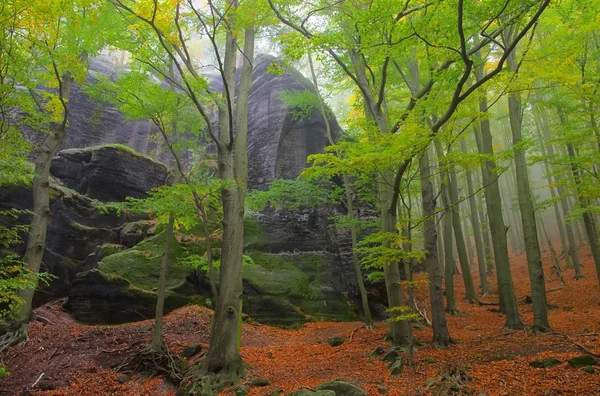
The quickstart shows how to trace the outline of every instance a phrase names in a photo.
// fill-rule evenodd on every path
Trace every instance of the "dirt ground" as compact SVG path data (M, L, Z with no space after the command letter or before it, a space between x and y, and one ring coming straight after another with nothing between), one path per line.
M584 266L584 279L574 281L571 269L564 273L567 284L563 286L558 278L551 275L549 255L545 256L547 282L550 322L554 332L547 334L534 334L527 330L503 331L504 318L497 313L495 305L476 305L458 301L462 315L447 317L451 336L457 343L450 348L438 349L431 344L431 328L415 331L419 344L414 355L414 367L405 367L400 375L391 375L385 363L367 356L377 346L387 347L385 323L378 323L376 330L367 330L360 322L340 323L310 323L298 330L286 330L249 323L244 324L242 354L245 363L249 364L248 377L268 378L272 385L252 388L250 395L274 395L302 388L311 388L325 381L340 378L354 383L374 395L436 395L436 387L426 387L438 374L454 368L466 372L471 379L464 390L476 395L600 395L600 365L593 374L570 367L565 361L586 351L600 355L600 290L591 258L587 249L583 248L580 252ZM61 310L62 302L58 301L37 309L38 320L31 324L29 344L12 349L1 358L11 375L0 384L0 394L73 395L173 395L176 388L161 377L151 379L117 372L116 367L151 339L152 320L117 326L88 326L77 323ZM178 355L188 344L199 343L207 348L210 325L211 310L189 305L166 315L165 338L171 351ZM526 302L529 289L525 255L513 257L512 267L521 315L525 324L532 324L531 305ZM564 363L551 368L538 369L529 366L528 362L545 357L556 357ZM424 282L416 290L419 306L426 306L428 287ZM333 348L326 342L330 336L344 336L345 343ZM458 274L455 280L458 297L463 296L462 279ZM481 299L493 304L493 295ZM498 289L491 284L492 293Z

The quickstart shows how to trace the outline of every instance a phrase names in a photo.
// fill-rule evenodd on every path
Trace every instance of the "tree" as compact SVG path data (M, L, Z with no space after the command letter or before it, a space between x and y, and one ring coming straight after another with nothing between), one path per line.
M521 98L519 93L513 92L508 96L509 117L513 140L516 172L518 199L524 237L532 297L533 313L534 317L533 330L539 332L551 331L548 319L548 311L545 288L545 278L543 269L536 225L535 210L529 180L525 151L523 147L522 128L523 119ZM508 64L514 73L518 72L518 66L516 49L508 56ZM514 29L509 29L504 35L504 41L510 43L513 39Z
M221 260L219 287L208 354L197 371L190 371L184 381L183 385L209 392L220 389L237 381L245 373L239 350L242 285L241 269L243 252L244 236L243 222L248 170L247 154L248 106L254 52L255 22L259 20L260 4L248 2L240 3L234 0L222 5L210 2L203 8L198 8L193 1L168 3L110 0L113 4L131 18L137 28L153 38L158 51L172 62L182 83L174 81L174 85L190 98L200 117L204 120L207 132L217 149L217 164L220 178L225 182L221 191L223 210L223 244ZM223 89L220 95L211 90L206 78L200 74L189 49L189 35L194 32L200 32L208 38L214 54ZM218 110L218 127L214 129L209 114L211 105ZM242 61L242 66L236 94L236 61L239 54ZM155 63L160 63L160 59L150 63L158 73L168 78ZM217 44L222 34L224 38L224 50ZM205 92L208 96L210 104L201 96Z
M27 119L37 131L45 134L42 144L37 148L32 185L33 199L33 213L24 259L29 271L35 275L39 272L45 247L47 226L50 213L49 206L50 164L66 135L69 117L69 98L74 82L83 83L86 77L88 56L96 54L104 45L103 32L107 6L89 1L62 0L56 2L27 5L23 2L15 2L11 11L8 40L10 49L8 61L26 62L14 66L18 71L11 76L12 88L17 91L22 87L30 94L27 98L19 92L11 91L16 100L14 104L27 113ZM21 293L23 304L16 321L20 338L26 338L27 326L32 314L32 302L35 288L25 288ZM46 24L38 24L43 19Z

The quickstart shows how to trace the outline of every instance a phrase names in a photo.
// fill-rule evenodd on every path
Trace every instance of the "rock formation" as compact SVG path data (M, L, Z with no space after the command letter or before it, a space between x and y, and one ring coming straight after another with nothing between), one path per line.
M125 120L114 107L93 100L80 90L76 90L70 104L73 116L63 149L53 161L51 172L61 182L53 201L48 245L44 261L47 270L59 276L61 287L49 289L52 296L69 296L68 307L76 319L90 323L117 323L153 317L154 288L162 246L160 234L148 237L148 223L136 223L140 219L99 213L95 201L123 201L127 196L142 197L150 188L170 182L167 167L141 154L150 154L171 161L155 152L156 145L149 143L154 129L149 122ZM356 319L353 302L356 297L355 276L348 258L347 236L330 228L329 219L339 209L323 206L317 210L283 211L267 210L248 220L246 253L254 262L244 264L244 311L261 322L284 325L316 318L343 320ZM278 60L265 54L255 58L249 111L249 188L264 188L274 178L295 178L305 169L307 155L322 151L326 144L324 121L316 108L309 116L294 121L292 110L279 99L287 91L313 90L312 84L298 72L288 68L281 76L267 73L267 67ZM178 260L190 254L192 247L177 243L170 271L169 301L166 308L171 309L190 301L210 303L210 288L204 275L179 266ZM22 188L18 191L1 191L9 201L19 201L22 209L31 203L30 191ZM117 72L104 58L92 63L91 81L99 73L110 76ZM129 148L106 143L125 143ZM340 129L334 121L334 130Z

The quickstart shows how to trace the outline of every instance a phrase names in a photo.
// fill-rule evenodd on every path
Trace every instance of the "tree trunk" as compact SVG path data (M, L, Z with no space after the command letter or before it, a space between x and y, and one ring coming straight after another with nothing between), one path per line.
M581 265L578 254L576 240L573 228L577 228L576 222L570 222L564 221L560 223L564 225L568 243L567 251L565 251L565 256L570 256L575 272L575 279L578 279L582 277L581 270ZM549 131L549 124L543 112L540 116L540 123L541 131L546 142L547 153L551 158L555 156L554 146L550 141L551 137ZM566 198L566 191L559 178L555 175L554 179L563 215L563 221L570 211L569 204Z
M62 76L59 95L64 105L63 121L59 123L52 123L51 128L52 132L45 140L38 152L38 156L34 162L35 166L34 177L32 182L33 204L33 212L24 259L29 270L34 274L39 273L45 248L47 230L50 214L49 197L50 171L51 163L66 135L66 129L69 117L68 102L70 96L73 80L71 73L65 72ZM27 323L30 319L32 314L32 303L36 288L29 288L21 291L20 296L23 300L23 305L17 319L17 323L22 325L23 331L27 330ZM31 95L38 95L33 91Z
M391 201L392 192L391 187L387 180L393 180L391 172L387 171L380 177L378 184L381 213L381 219L382 231L386 233L396 233L396 218L392 215L388 209ZM384 272L388 301L388 305L390 309L400 308L405 306L404 296L402 290L399 266L397 262L391 262L384 266ZM390 325L390 333L393 345L410 346L409 326L409 322L405 320L391 320ZM390 312L391 318L393 319L394 313Z
M486 261L479 217L473 185L472 174L470 169L466 169L466 177L469 208L470 210L470 218L473 229L474 238L477 252L477 259L480 278L481 291L484 296L489 294L489 289L487 279ZM465 139L460 139L461 149L463 152L467 153L467 148Z
M531 193L525 152L521 149L522 143L522 107L520 93L511 93L508 98L509 117L513 140L515 168L519 207L525 245L525 251L527 259L532 299L533 315L533 331L546 332L550 330L545 287L545 278L542 263L535 216L535 209ZM514 50L508 57L509 64L516 73L516 54Z
M584 211L583 216L584 223L590 249L594 262L597 274L598 281L600 285L600 247L594 218L592 213L586 210L588 206L588 203L586 198L582 196L581 189L581 185L582 181L581 176L577 167L574 163L575 155L575 151L573 145L569 142L567 146L569 157L572 162L572 172L574 177L577 190L577 197L579 201L579 204Z
M435 221L435 217L436 199L433 190L433 184L431 179L430 164L428 149L425 149L420 160L421 193L424 222L423 226L424 238L424 249L426 253L425 261L428 273L433 333L433 341L436 346L441 347L445 347L449 346L451 341L445 317L442 284L442 274L437 253L437 235Z
M449 182L449 193L452 212L452 220L455 240L462 274L466 292L466 300L471 303L477 302L477 298L473 282L467 254L466 250L464 237L460 218L459 203L458 190L456 177L455 166L451 165L449 172L450 179Z
M345 191L346 195L348 215L352 224L351 229L352 255L352 261L358 283L364 315L364 321L367 328L372 328L374 327L370 310L367 292L365 285L362 271L357 251L358 237L358 233L353 221L354 217L354 213L352 196L349 184L349 177L344 173L343 178Z
M218 165L220 177L226 181L231 181L236 184L224 187L221 192L223 207L223 246L221 258L219 292L214 317L214 325L211 333L209 350L205 362L205 370L209 373L218 373L230 378L234 382L245 374L238 347L239 319L241 315L242 279L241 273L244 243L244 204L247 186L248 170L247 147L248 117L248 105L254 55L254 29L247 29L245 33L243 60L235 111L235 134L231 132L230 123L234 113L232 109L225 108L226 104L219 107L219 139L222 144L218 145ZM229 96L233 99L236 76L236 42L230 30L227 34L223 68L226 84L223 88L229 90Z
M350 57L355 73L356 81L362 93L365 105L366 118L372 121L382 135L389 133L386 118L373 96L370 84L366 72L366 66L357 50L351 50ZM392 203L393 190L390 181L395 180L392 170L381 171L378 181L378 195L380 207L381 231L385 233L397 233L395 213L396 209ZM404 306L404 297L402 289L398 263L392 262L384 266L384 276L389 309L396 309ZM409 323L405 320L396 321L392 320L390 324L390 336L394 345L409 346L411 342L409 334Z
M161 261L159 276L159 282L155 315L155 321L153 335L151 345L151 349L155 351L162 350L164 346L163 335L163 319L164 305L168 272L168 266L173 236L174 217L170 213L169 219L165 233L165 241L163 255Z
M444 245L445 265L444 270L446 303L446 311L453 315L460 313L456 304L456 299L454 285L454 270L456 265L454 257L453 248L454 243L453 238L452 218L453 214L450 205L447 183L448 180L446 171L440 171L440 194L442 198L442 204L444 208L443 212L442 225ZM439 160L441 170L445 167ZM438 151L438 157L440 156Z
M505 328L516 329L524 328L519 316L510 267L506 235L506 230L503 219L502 208L502 202L498 180L495 171L496 166L493 160L487 159L482 166L482 178L485 189L485 197L495 263L500 305L500 309L506 316ZM484 119L480 121L479 126L474 126L479 153L492 157L494 156L493 144L489 120ZM480 112L485 113L488 108L487 99L484 94L480 100L479 105ZM483 75L483 66L478 66L475 71L478 79Z

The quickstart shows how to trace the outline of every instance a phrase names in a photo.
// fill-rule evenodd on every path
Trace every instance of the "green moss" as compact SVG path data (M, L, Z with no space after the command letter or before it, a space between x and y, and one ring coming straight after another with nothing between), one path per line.
M164 247L165 237L165 233L161 233L153 237L147 239L130 249L116 253L104 258L99 264L99 269L106 273L120 276L130 281L133 286L146 290L152 290L158 286L159 273ZM169 263L167 286L168 288L177 286L193 271L188 267L180 263L178 259L185 257L195 252L192 251L195 246L188 247L180 243L174 238L172 242Z
M114 254L118 253L122 251L122 246L118 244L104 243L106 244L101 245L99 249L99 253L101 257L107 257Z
M154 162L159 162L147 155L136 151L136 150L126 145L117 143L107 143L98 146L94 146L89 148L91 150L97 150L103 148L113 148L121 150L138 157L143 158L150 160Z
M346 299L340 297L338 293L333 292L330 284L331 274L330 255L325 252L306 252L299 254L273 254L255 251L246 253L253 259L254 264L243 264L243 277L247 280L261 292L271 296L279 296L284 297L306 314L316 319L339 320L355 320L356 316L351 305Z

